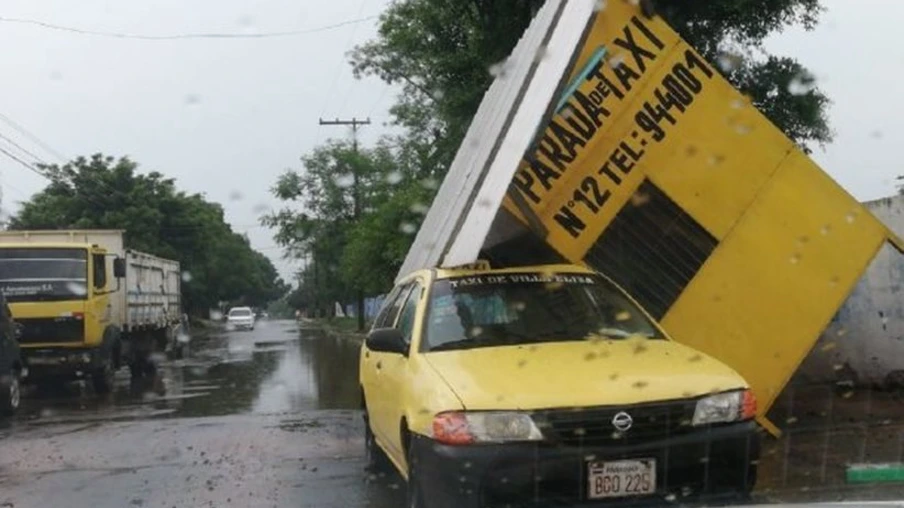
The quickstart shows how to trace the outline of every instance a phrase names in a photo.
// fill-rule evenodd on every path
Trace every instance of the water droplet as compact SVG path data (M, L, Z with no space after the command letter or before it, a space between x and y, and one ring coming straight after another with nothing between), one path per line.
M342 173L334 176L333 180L336 186L340 188L347 188L351 187L354 183L354 175L350 173Z
M744 124L737 124L734 129L737 134L742 135L746 135L750 133L752 131L752 127L748 125Z
M252 27L254 23L253 18L249 15L245 14L240 17L237 21L238 25L243 28L247 28Z
M618 379L619 375L618 373L612 373L611 375L610 373L609 379L610 381L614 381Z
M491 199L487 198L483 198L476 203L480 207L488 208L492 206L493 205L493 201Z
M507 59L493 64L489 68L489 73L495 78L504 78L508 69L508 64Z
M793 416L786 419L786 421L787 424L793 424L797 422L798 420L798 418Z
M526 307L525 303L521 301L516 301L511 304L512 309L519 312L524 311Z
M721 164L725 160L725 156L720 154L714 154L709 157L708 161L709 165L714 166Z
M483 334L483 328L479 326L475 326L471 328L470 332L470 336L473 337L477 337Z
M668 502L675 502L677 498L677 497L674 493L670 493L666 495L664 499Z
M846 213L845 220L848 224L855 222L855 214L852 212L847 214Z
M743 62L743 58L741 55L727 51L723 51L718 54L716 61L718 67L725 73L729 73L739 68Z
M630 312L626 311L620 311L622 312L618 312L615 316L616 321L623 322L623 321L627 321L631 319L631 315Z
M646 204L650 201L650 197L647 193L637 192L631 196L631 201L632 205L637 206L642 206Z
M852 391L848 391L844 393L843 392L842 397L846 399L851 398L854 394L854 392Z
M257 215L263 214L263 213L267 212L269 208L267 204L261 203L256 205L252 208L252 212Z
M587 361L592 361L596 359L597 358L597 354L593 352L589 352L584 356L584 360Z
M223 313L217 310L211 310L209 313L209 318L214 321L218 321L223 319Z
M87 288L85 282L80 282L70 281L65 284L66 290L74 295L83 296L87 294Z
M825 352L831 351L837 347L837 344L833 342L829 342L824 345L821 348L822 351Z
M436 179L432 178L426 178L421 181L421 185L425 188L430 190L434 190L438 188L440 186L439 185Z
M608 60L609 65L613 68L617 68L625 63L625 56L622 52L618 54L614 55Z
M187 94L184 98L184 103L187 105L191 106L195 106L199 104L201 100L200 96L196 94Z
M834 287L838 285L840 281L838 276L833 276L829 281L829 285L830 287Z
M526 360L523 359L518 361L517 366L520 368L522 368L527 364L527 360Z
M425 215L429 209L424 203L416 202L409 207L409 209L412 213L416 213L421 215Z
M800 262L801 258L800 254L796 253L791 256L789 260L791 264L797 264Z
M824 236L827 236L831 231L831 226L827 224L823 226L820 230L820 234Z
M60 81L64 78L61 72L57 70L53 70L50 74L49 79L53 81Z
M586 435L586 430L583 428L577 428L573 430L573 434L577 436L582 436Z
M443 99L446 93L442 90L438 89L433 91L432 95L434 99L434 100L439 101ZM385 122L383 126L386 126Z
M846 334L846 330L845 328L841 328L835 333L839 336L843 336Z
M229 199L232 201L238 201L242 199L243 195L240 191L234 190L229 195Z
M594 4L593 8L594 12L599 12L604 10L607 6L607 0L593 0Z
M874 130L870 133L870 137L874 139L881 139L883 135L882 131L878 130Z
M545 289L548 291L556 291L560 289L565 285L561 282L555 281L557 282L549 282L545 284Z
M688 361L691 362L697 362L702 360L702 355L698 354L695 354L688 358Z
M548 49L546 45L540 45L537 50L534 56L534 60L535 62L539 62L544 59L547 55L548 53Z
M41 409L40 416L40 417L45 418L47 418L55 416L56 412L52 409L48 408Z
M811 75L805 72L801 72L792 78L788 85L787 89L790 94L797 96L804 95L814 90L816 86L815 78Z
M632 387L636 389L642 389L648 386L648 382L644 381L636 381L636 382L632 384Z
M642 342L640 342L635 345L633 352L635 355L644 353L646 352L648 348L646 344ZM642 339L645 340L647 339Z
M413 234L417 231L417 227L415 224L408 222L403 222L399 228L400 232L407 234Z
M192 275L190 271L186 270L181 272L181 277L182 281L187 283L192 281Z
M393 185L397 184L402 181L403 177L402 173L399 171L392 171L386 176L386 180L389 184Z
M745 106L745 102L743 100L739 99L733 99L730 104L731 108L734 109L740 109L744 107Z

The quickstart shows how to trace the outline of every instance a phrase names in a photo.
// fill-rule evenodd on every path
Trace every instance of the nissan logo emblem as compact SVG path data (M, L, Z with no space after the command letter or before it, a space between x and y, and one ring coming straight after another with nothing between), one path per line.
M633 418L626 412L623 411L616 414L612 419L612 423L615 428L619 431L623 432L629 430L633 423Z

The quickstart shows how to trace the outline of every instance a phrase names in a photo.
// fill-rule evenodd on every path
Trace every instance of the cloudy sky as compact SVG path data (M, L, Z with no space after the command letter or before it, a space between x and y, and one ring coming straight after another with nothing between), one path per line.
M349 48L374 36L377 15L388 0L286 1L195 0L187 10L183 1L5 0L0 6L0 69L0 132L47 162L60 162L55 153L68 157L99 152L133 157L146 170L156 170L176 178L179 187L223 204L235 230L248 233L254 246L271 257L285 277L292 273L292 264L282 259L269 231L256 224L261 212L278 205L268 190L285 168L299 168L298 157L324 139L349 135L345 127L319 127L318 117L371 117L373 124L363 129L360 139L366 144L385 131L386 111L394 92L378 80L354 81L344 55ZM892 39L904 11L904 3L891 0L823 0L828 9L816 31L790 30L767 41L771 52L797 57L817 75L820 84L834 102L829 115L837 135L834 143L814 155L823 168L859 199L872 199L894 193L896 176L904 173L895 141L904 133L904 95L897 80L904 49ZM26 19L90 31L151 35L173 35L197 33L252 33L316 30L291 36L262 38L148 40L106 37L63 31L14 21ZM0 161L3 209L15 211L16 204L42 188L45 180L4 156ZM12 120L38 140L21 133L4 120ZM16 152L2 139L0 147Z

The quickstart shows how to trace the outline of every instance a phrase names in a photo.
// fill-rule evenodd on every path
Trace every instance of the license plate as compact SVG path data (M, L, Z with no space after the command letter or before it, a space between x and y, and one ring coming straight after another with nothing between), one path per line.
M628 460L597 462L589 462L588 467L588 498L593 499L647 495L655 493L656 487L656 474L655 459L639 459L635 460Z

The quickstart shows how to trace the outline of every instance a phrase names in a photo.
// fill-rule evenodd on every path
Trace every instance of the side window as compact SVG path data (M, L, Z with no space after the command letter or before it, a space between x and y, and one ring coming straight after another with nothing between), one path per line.
M106 256L102 254L93 254L94 278L94 288L103 289L106 285Z
M402 310L397 327L400 331L405 342L410 344L416 315L417 306L422 294L422 289L419 284L414 286L410 292Z
M375 323L375 328L388 328L393 326L400 309L410 288L410 284L396 288L387 298L383 310Z

